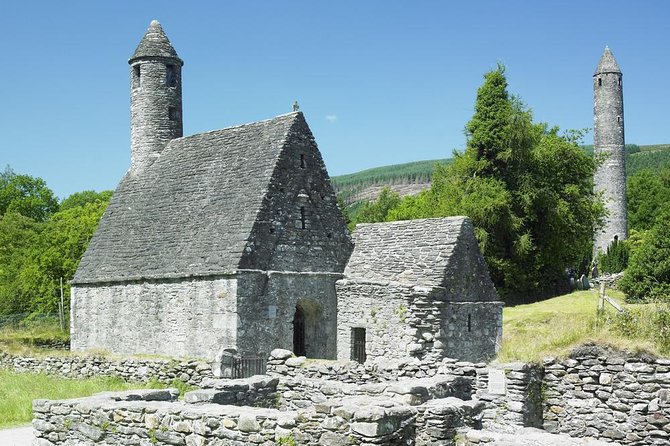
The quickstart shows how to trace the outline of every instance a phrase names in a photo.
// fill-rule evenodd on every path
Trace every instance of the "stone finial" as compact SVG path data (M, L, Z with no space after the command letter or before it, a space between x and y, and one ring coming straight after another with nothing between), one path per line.
M174 59L183 65L183 61L179 57L176 51L170 42L161 25L157 20L152 20L148 29L139 44L133 55L129 60L131 64L136 60L142 58L153 58L157 57Z
M595 71L594 75L605 73L622 73L611 51L607 45Z
M297 100L295 101L294 102L292 107L294 112L300 111L299 110L299 105Z

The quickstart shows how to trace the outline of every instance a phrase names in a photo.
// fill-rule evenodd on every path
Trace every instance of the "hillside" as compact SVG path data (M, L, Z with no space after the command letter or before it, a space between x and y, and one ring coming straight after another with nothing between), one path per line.
M412 195L430 187L430 179L436 163L449 163L451 159L434 159L377 167L349 174L332 177L332 182L336 189L338 196L349 205L353 205L357 202L375 200L383 188L387 187L401 195ZM642 145L626 144L627 158L627 174L630 176L643 169L658 169L663 166L670 164L670 144ZM593 153L593 146L584 146L585 151Z

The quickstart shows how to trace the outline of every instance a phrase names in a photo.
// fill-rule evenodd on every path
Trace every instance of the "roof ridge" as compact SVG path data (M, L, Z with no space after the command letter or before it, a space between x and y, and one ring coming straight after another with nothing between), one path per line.
M220 132L235 129L247 127L260 124L267 123L271 122L280 118L288 117L292 115L301 115L303 112L291 112L285 114L274 116L276 117L240 124L234 125L217 129L209 130L184 136L171 140L170 143L173 141L181 141L203 135L211 135Z

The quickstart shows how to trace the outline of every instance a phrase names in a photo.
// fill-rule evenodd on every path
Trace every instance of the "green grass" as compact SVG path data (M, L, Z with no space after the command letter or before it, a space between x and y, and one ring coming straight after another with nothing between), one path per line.
M127 383L119 378L109 377L81 380L70 380L41 374L23 373L16 373L0 369L0 428L5 428L21 424L29 423L32 419L32 399L67 399L87 396L104 391L114 391L140 388L155 387L155 385L145 385L134 383Z
M38 319L31 321L23 321L17 324L5 325L0 328L0 348L3 352L22 355L31 354L64 354L63 350L43 348L43 346L55 343L62 344L67 344L69 341L69 331L60 329L59 322L55 319Z
M623 332L612 322L617 320L616 311L607 304L603 317L597 318L597 303L598 299L596 291L580 291L531 304L503 308L503 341L497 360L501 362L518 361L538 362L547 356L565 357L575 347L590 341L611 345L617 348L633 351L644 351L659 355L660 350L652 341L648 340L649 336L632 336ZM607 294L623 303L623 294L608 289ZM636 306L627 306L629 310Z

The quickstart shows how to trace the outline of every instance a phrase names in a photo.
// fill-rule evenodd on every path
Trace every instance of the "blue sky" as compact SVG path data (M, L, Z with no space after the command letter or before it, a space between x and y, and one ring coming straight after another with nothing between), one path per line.
M61 199L76 191L113 189L130 164L129 107L129 59L152 19L159 19L183 61L184 135L268 118L290 111L293 100L298 100L318 143L331 176L376 166L445 157L465 145L464 126L472 115L475 96L483 74L500 62L505 63L511 92L517 94L534 110L535 119L565 128L592 127L592 75L605 45L609 45L623 70L627 142L641 144L670 143L668 120L670 49L670 1L408 1L345 0L333 1L112 1L22 1L4 2L0 14L0 134L0 169L9 164L15 171L42 177Z

